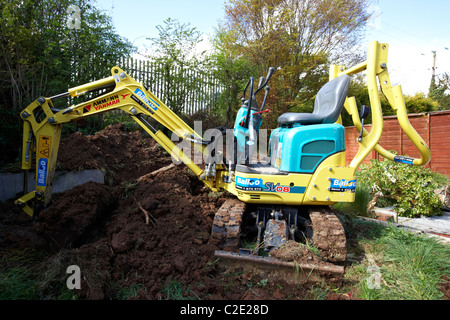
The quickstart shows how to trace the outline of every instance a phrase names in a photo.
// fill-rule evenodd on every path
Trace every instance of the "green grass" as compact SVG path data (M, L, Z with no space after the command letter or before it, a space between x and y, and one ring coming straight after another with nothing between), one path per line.
M355 200L354 202L346 203L337 203L333 206L338 210L347 213L363 216L367 216L367 210L368 204L372 199L370 192L370 187L363 185L358 185L356 189Z
M2 253L0 259L0 300L19 300L23 299L30 300L40 299L37 280L36 279L36 273L32 266L39 258L39 254L31 250L21 250L17 249Z
M45 260L49 257L44 253L33 249L14 249L0 253L0 300L45 300L49 299L60 300L75 300L79 298L74 291L67 288L66 283L67 273L66 275L64 266L72 264L66 262L66 250L61 250L52 260ZM46 261L46 264L41 263Z
M35 300L39 298L36 282L34 279L33 273L23 267L14 267L10 268L4 269L0 271L0 300L20 300L24 299L29 300Z
M176 280L172 280L167 284L161 292L162 293L165 300L200 300L200 298L191 290L189 285L186 289L183 288L183 284Z
M417 235L393 226L380 228L377 224L378 235L374 237L359 232L359 244L364 248L365 260L347 269L346 277L357 290L360 298L371 300L442 300L444 295L439 289L440 284L444 283L443 276L450 277L450 246L425 235Z
M129 287L125 287L119 288L117 294L116 293L116 298L119 300L125 300L131 297L133 297L137 296L139 290L142 288L146 289L143 284L135 284Z

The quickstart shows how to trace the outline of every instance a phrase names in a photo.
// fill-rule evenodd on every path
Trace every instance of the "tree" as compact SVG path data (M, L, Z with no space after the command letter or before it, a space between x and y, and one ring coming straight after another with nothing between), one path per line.
M209 58L210 68L213 72L214 76L218 79L221 85L225 89L220 94L215 110L219 116L225 117L225 126L230 128L234 120L235 112L240 106L241 101L238 96L243 90L249 77L253 74L254 69L247 59L246 59L237 52L232 49L234 48L227 45L234 42L229 39L236 36L230 31L224 31L217 28L213 41L213 52Z
M89 0L63 1L41 0L0 0L0 69L2 73L0 80L0 111L1 115L0 148L14 150L3 156L8 156L8 160L12 160L16 157L21 135L21 121L18 113L39 96L52 96L56 94L66 92L68 88L108 76L112 67L117 64L119 58L130 54L134 48L129 42L116 34L111 18L93 6ZM55 102L57 107L63 107L78 100L59 99Z
M191 70L201 71L203 61L202 57L203 53L197 53L198 45L202 40L202 34L195 27L191 27L190 23L182 24L177 20L169 18L163 21L163 25L158 25L157 29L160 35L156 38L148 38L152 41L154 53L145 56L152 59L157 66L155 72L160 74L163 82L164 89L160 98L176 113L182 113L184 105L189 96L189 91L194 90L198 90L201 83L199 77L188 77L187 71Z
M232 31L236 36L233 44L235 50L255 65L258 76L265 74L270 66L277 68L272 83L271 99L278 107L277 113L282 113L288 110L295 111L301 110L307 100L311 108L313 98L322 85L327 81L328 64L331 59L336 63L344 61L349 61L355 58L355 47L359 42L370 16L368 9L372 0L230 0L225 7L225 30Z
M405 103L407 110L408 114L415 113L421 113L434 111L438 110L438 105L439 105L437 101L433 99L428 97L423 93L419 92L420 93L417 93L413 96L405 96Z
M450 73L443 73L437 77L437 84L433 81L431 83L428 96L433 99L437 101L439 105L438 108L440 110L446 110L450 109Z

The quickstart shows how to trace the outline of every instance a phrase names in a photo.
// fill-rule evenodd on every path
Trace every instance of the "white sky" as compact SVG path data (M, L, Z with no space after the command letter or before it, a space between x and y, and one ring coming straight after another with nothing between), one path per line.
M376 20L372 29L367 32L367 40L375 40L389 44L388 67L392 85L401 84L404 93L412 95L418 92L427 93L431 81L433 58L432 51L436 51L436 74L450 72L450 15L450 0L379 0L377 9L380 14Z
M388 68L392 84L401 84L404 93L412 95L418 92L427 93L431 80L433 57L432 51L436 51L436 74L450 72L450 0L379 0L373 10L378 14L367 33L366 40L362 45L366 48L369 41L374 40L389 44L389 51ZM97 0L98 7L104 9L113 19L117 32L128 39L141 50L150 47L151 42L145 38L158 36L156 25L162 25L164 20L170 17L182 23L189 23L207 36L211 35L224 17L224 5L227 0L167 0L163 1L147 0ZM208 45L206 40L203 45Z

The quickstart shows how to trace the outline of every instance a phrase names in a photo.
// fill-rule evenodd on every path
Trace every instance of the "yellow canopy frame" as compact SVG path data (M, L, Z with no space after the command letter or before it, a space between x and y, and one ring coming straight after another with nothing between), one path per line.
M369 45L367 60L351 68L346 69L342 66L332 65L330 68L330 80L344 74L349 75L355 74L366 71L368 92L371 105L372 121L372 129L370 133L363 129L362 139L359 143L359 149L349 166L356 169L373 149L374 149L385 158L393 161L404 162L417 166L422 166L427 164L431 159L431 151L425 142L409 122L402 90L400 85L393 87L391 85L387 66L388 48L388 44L380 43L376 41L372 41ZM383 130L383 118L381 106L380 94L377 83L377 78L380 85L381 91L386 97L391 107L395 110L398 121L402 129L420 152L421 158L404 158L384 149L379 143L380 138ZM345 102L344 107L351 116L354 124L357 130L361 130L362 126L354 97L348 97Z

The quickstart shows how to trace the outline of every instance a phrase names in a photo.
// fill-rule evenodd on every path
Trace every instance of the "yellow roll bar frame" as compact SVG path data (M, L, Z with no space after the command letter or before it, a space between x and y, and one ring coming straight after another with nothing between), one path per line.
M431 159L431 151L426 143L412 126L409 121L401 86L398 85L392 88L387 68L388 48L388 44L371 41L369 45L367 60L347 70L343 66L331 65L329 79L331 80L344 74L351 75L366 71L368 92L371 105L372 121L372 129L370 133L365 129L363 131L362 141L359 142L359 149L349 166L356 169L373 149L385 158L393 161L402 162L417 166L422 166L427 164ZM377 82L377 78L380 85L381 91L386 97L390 105L396 112L397 119L402 129L420 152L421 158L406 158L395 154L385 149L378 143L383 130L383 119L380 95ZM355 98L353 97L348 97L345 102L344 107L351 116L356 129L360 131L362 126L359 116Z

